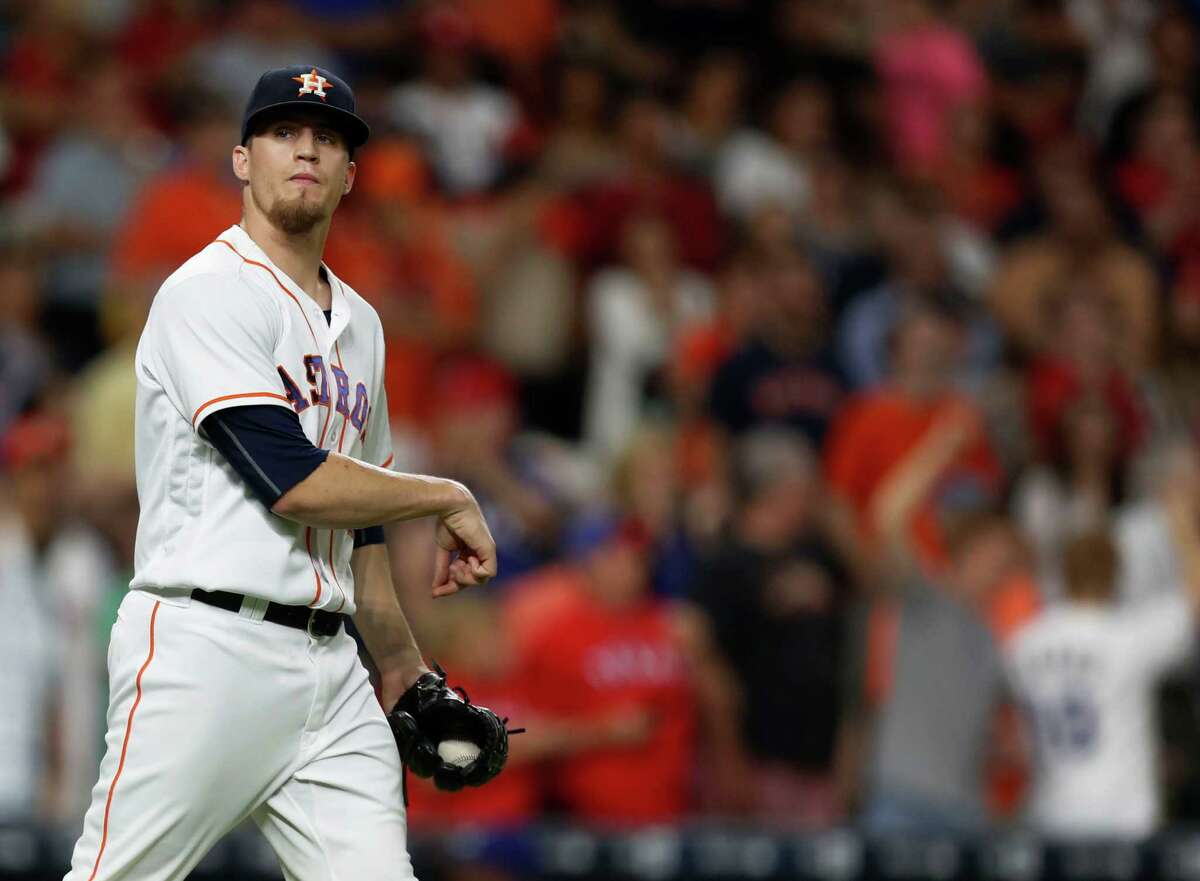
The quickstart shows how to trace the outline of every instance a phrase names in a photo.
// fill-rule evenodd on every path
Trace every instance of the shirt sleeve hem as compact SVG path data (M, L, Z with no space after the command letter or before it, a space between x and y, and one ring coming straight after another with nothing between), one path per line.
M274 392L246 392L219 396L199 405L192 417L191 422L193 430L198 432L205 418L214 413L227 408L243 405L249 401L258 404L281 406L291 408L291 404L284 395Z

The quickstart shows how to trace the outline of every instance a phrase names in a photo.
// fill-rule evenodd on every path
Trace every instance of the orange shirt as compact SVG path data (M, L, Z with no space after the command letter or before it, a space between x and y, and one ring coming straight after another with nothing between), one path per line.
M468 787L458 792L448 793L437 789L430 780L409 776L408 787L409 796L408 819L413 828L434 831L451 825L511 826L531 821L537 815L541 802L535 768L510 760L501 774L482 787ZM511 727L521 727L531 721L534 714L520 678L473 681L456 673L452 677L455 684L463 687L473 702L489 707L500 716L509 718Z
M537 64L553 46L557 35L559 13L557 0L507 0L503 4L489 0L464 0L463 10L469 17L480 42L488 49L500 56L510 64L531 66Z
M240 187L231 185L211 170L194 165L186 165L168 171L150 181L139 194L116 238L113 254L113 268L118 275L137 276L161 273L163 278L211 242L221 232L237 221L242 208Z
M949 395L933 402L919 402L886 388L852 400L839 415L827 444L827 475L831 485L850 501L858 516L862 534L872 536L874 531L868 516L874 494L888 475L918 444L940 415L959 400ZM996 493L1002 476L999 463L987 442L981 439L962 456L943 478L942 485L947 486L957 479L977 482L985 492ZM916 514L913 525L913 540L927 563L937 564L944 560L944 543L937 520L935 498L927 501Z
M551 774L557 796L577 819L604 824L633 824L678 821L688 809L693 756L694 706L689 674L671 631L668 608L652 600L627 609L606 608L586 595L578 594L573 602L560 608L531 642L526 660L526 678L535 691L539 707L546 715L584 720L607 718L617 714L641 711L650 713L655 722L647 740L635 746L605 747L580 753L560 762Z
M427 425L430 413L434 372L443 349L449 347L452 340L468 343L475 327L477 312L474 281L467 267L455 255L437 226L436 218L424 213L421 220L422 232L402 246L389 242L374 232L368 218L349 212L332 226L325 253L329 267L379 310L386 337L385 383L387 388L389 413L395 421L411 426ZM389 318L389 301L401 307L419 310L435 323L442 339L434 339L432 333L413 333L397 327Z

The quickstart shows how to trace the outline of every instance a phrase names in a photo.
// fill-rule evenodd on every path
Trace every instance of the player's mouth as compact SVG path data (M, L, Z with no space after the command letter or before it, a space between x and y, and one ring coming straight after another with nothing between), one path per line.
M305 173L300 173L289 178L289 181L301 183L307 183L316 184L320 181L313 175Z

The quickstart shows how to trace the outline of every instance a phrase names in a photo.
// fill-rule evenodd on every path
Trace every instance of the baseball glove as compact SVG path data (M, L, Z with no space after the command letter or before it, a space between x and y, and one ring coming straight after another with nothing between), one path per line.
M504 767L508 752L507 719L500 719L491 709L471 703L464 692L447 687L445 672L434 661L433 672L426 672L405 692L387 717L406 768L421 777L432 778L438 789L455 792L466 786L481 786L496 777ZM479 745L479 755L467 765L457 766L441 760L436 747L444 740L463 740Z

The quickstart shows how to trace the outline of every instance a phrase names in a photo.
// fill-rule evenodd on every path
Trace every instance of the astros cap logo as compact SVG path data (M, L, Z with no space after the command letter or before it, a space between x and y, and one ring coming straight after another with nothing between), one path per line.
M326 98L326 88L333 89L333 84L328 79L318 73L315 66L311 72L290 78L302 84L297 95L314 94L324 102Z
M242 120L242 145L247 145L254 130L256 121L261 121L264 113L286 113L286 108L319 108L322 115L346 135L348 147L357 148L368 140L370 129L357 112L354 93L351 86L334 73L307 62L269 70L261 75L247 101Z

